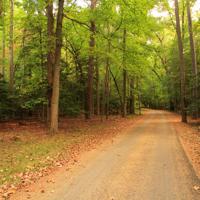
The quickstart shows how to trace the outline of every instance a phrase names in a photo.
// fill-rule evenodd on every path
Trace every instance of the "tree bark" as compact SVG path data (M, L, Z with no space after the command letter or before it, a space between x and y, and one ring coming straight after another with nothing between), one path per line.
M181 33L180 24L179 9L178 0L174 0L175 7L176 25L176 29L178 41L179 57L180 73L181 91L181 95L180 93L181 99L181 110L182 122L187 122L187 114L185 102L185 65L184 61L183 46Z
M2 16L3 10L3 2L1 2L0 5L0 16ZM2 0L2 1L3 1L4 0Z
M99 73L98 58L96 58L96 62L95 66L96 72L96 115L100 115L100 84Z
M127 96L126 92L127 84L127 78L126 63L126 54L125 56L126 50L126 30L124 27L123 36L123 104L122 113L122 117L126 117L127 113Z
M194 108L192 114L194 119L198 117L198 108L197 104L198 92L198 86L197 73L198 75L197 63L195 47L194 39L193 34L193 28L191 15L190 4L190 0L187 0L186 4L187 8L188 26L189 35L190 41L190 48L192 63L192 69L194 81L192 92L192 95L194 103Z
M105 72L106 70L105 77L105 111L106 119L108 119L109 113L109 97L110 93L109 95L110 91L109 90L110 86L109 82L110 78L109 67L110 69L110 60L109 55L107 55L106 60L106 68ZM111 47L110 38L108 41L108 54L110 54Z
M49 126L50 118L51 102L52 92L53 74L54 56L55 44L54 39L55 41L54 28L54 24L53 7L53 0L47 0L47 5L46 9L47 17L47 32L48 42L47 63L47 72L48 80L47 97L48 102L47 107L47 122Z
M59 106L59 96L60 78L60 61L61 57L62 39L62 32L63 16L63 12L64 0L59 0L58 5L57 21L56 32L56 38L55 57L54 67L53 84L52 90L51 107L51 112L50 116L51 116L50 128L50 132L52 133L56 133L58 130L58 124Z
M14 62L13 47L13 25L14 9L14 0L10 0L10 25L9 40L9 53L10 57L9 58L10 66L9 81L9 87L10 93L13 93L14 81Z
M139 81L139 77L137 77L137 89L138 103L138 112L140 116L141 114L141 99L140 90Z
M90 21L90 33L89 50L88 68L87 89L86 87L86 108L85 115L86 119L90 119L93 113L93 79L95 59L94 53L95 45L95 37L96 27L94 19L92 18ZM96 7L96 0L91 0L91 4L90 8L93 13Z
M134 78L131 78L130 83L130 105L129 103L130 108L129 111L130 109L130 114L135 114L135 104L134 89Z
M1 70L3 81L5 77L5 42L6 38L5 31L5 0L2 0L2 70Z
M182 37L182 41L184 41L185 35L185 10L186 12L185 5L185 1L181 1L182 5L181 21L181 31L182 35L181 33Z
M103 117L105 113L105 102L104 104L105 100L105 97L103 87L104 89L105 81L103 80L102 79L100 83L102 90L101 88L100 102L100 109L101 121L103 121Z

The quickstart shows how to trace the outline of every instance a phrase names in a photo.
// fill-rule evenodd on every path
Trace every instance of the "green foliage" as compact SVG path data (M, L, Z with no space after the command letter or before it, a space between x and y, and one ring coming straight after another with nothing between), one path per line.
M66 81L62 86L60 92L61 92L60 101L60 114L66 116L64 115L74 116L74 117L78 116L81 112L81 100L82 102L81 96L83 93L83 88L78 84L74 84L74 82Z
M9 115L12 111L11 100L10 102L8 91L7 83L5 81L1 80L0 81L0 92L1 96L0 101L0 119L6 119L10 116Z
M100 87L99 90L102 101L104 99L105 91L105 81L106 63L109 62L109 70L113 73L109 75L110 88L110 94L109 99L110 109L110 113L117 113L120 109L123 90L122 69L126 69L128 73L128 80L133 79L137 82L134 87L135 106L138 104L138 95L140 95L143 105L155 108L169 108L173 107L179 109L180 96L179 65L177 45L177 41L175 37L175 31L172 23L173 19L173 10L168 3L168 1L144 0L103 0L98 2L98 6L93 13L88 7L81 7L69 0L65 5L63 28L63 43L61 60L60 103L60 114L76 116L84 112L85 102L85 95L88 65L90 29L89 28L91 19L95 20L96 29L95 38L96 44L94 54L99 70ZM9 36L9 10L8 1L4 1L5 12L4 13L5 19L0 18L0 38L2 35L2 28L4 23L6 34L5 82L1 81L0 86L1 99L0 104L0 118L4 119L12 117L18 117L33 116L37 113L43 112L47 107L47 93L48 89L47 72L47 27L46 4L43 0L36 1L32 0L15 1L14 30L15 91L11 96L8 91L9 73ZM188 111L191 112L198 103L194 103L191 97L191 89L195 80L191 75L192 73L189 40L186 23L184 25L184 37L185 59L187 71L187 99ZM172 17L161 18L155 17L151 14L154 7L161 11L170 11ZM200 39L198 34L200 27L198 19L194 24L195 39L198 45ZM127 29L126 48L125 53L123 50L123 30ZM94 68L94 81L93 85L94 93L94 101L96 101L96 73ZM199 52L199 48L197 48L197 58L198 64L200 63ZM130 91L128 85L127 90L127 99L129 99ZM1 45L0 54L4 50ZM123 58L125 59L125 65L124 67ZM180 6L181 12L184 8ZM55 8L54 13L58 12ZM109 43L111 48L108 48Z

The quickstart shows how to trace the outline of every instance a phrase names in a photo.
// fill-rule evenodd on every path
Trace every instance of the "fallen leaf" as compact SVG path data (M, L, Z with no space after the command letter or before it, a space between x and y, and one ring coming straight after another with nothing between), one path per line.
M200 189L200 186L195 185L193 188L195 189L193 190L197 190L196 191Z

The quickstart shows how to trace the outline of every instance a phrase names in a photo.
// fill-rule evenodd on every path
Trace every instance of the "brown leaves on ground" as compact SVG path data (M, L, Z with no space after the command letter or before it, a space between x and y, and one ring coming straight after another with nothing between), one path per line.
M198 124L199 126L199 120L194 120L190 118L189 117L188 124L187 124L180 122L180 116L175 114L170 118L170 119L174 126L174 127L180 138L180 140L186 153L196 172L199 177L200 177L200 130Z
M44 124L37 122L11 122L1 123L0 126L1 131L0 134L0 141L3 144L10 144L11 149L13 143L19 143L19 152L21 147L23 151L23 145L32 145L32 143L36 143L37 150L34 154L35 158L30 155L23 155L26 159L26 170L22 169L23 170L19 173L12 174L12 177L19 180L15 184L6 181L0 188L0 196L2 196L5 200L19 189L27 186L37 181L38 179L51 173L58 168L78 162L78 159L81 153L92 149L106 140L111 139L118 134L125 133L132 128L136 121L140 119L140 117L133 116L135 117L122 118L119 116L111 116L108 120L97 118L90 120L86 120L82 118L77 118L73 119L69 118L60 120L60 133L54 138L47 134L47 130ZM54 156L53 152L48 152L41 156L40 159L41 167L36 161L38 148L38 145L45 145L48 147L54 144L52 140L61 141L66 140L68 143L59 143L63 148L58 148ZM13 157L11 162L15 163L15 157ZM2 165L0 160L0 169ZM34 160L34 166L31 165ZM50 151L54 151L53 147ZM42 154L39 151L38 154ZM33 147L32 151L34 151Z

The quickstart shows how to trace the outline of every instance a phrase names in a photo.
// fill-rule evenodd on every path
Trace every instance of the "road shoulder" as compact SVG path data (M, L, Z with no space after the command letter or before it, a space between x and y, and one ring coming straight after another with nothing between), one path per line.
M199 179L200 179L200 133L196 127L191 126L191 123L187 124L180 122L180 116L176 114L172 114L171 122L179 138L183 148L187 156L195 171L195 172ZM200 187L198 188L195 189L200 189Z

